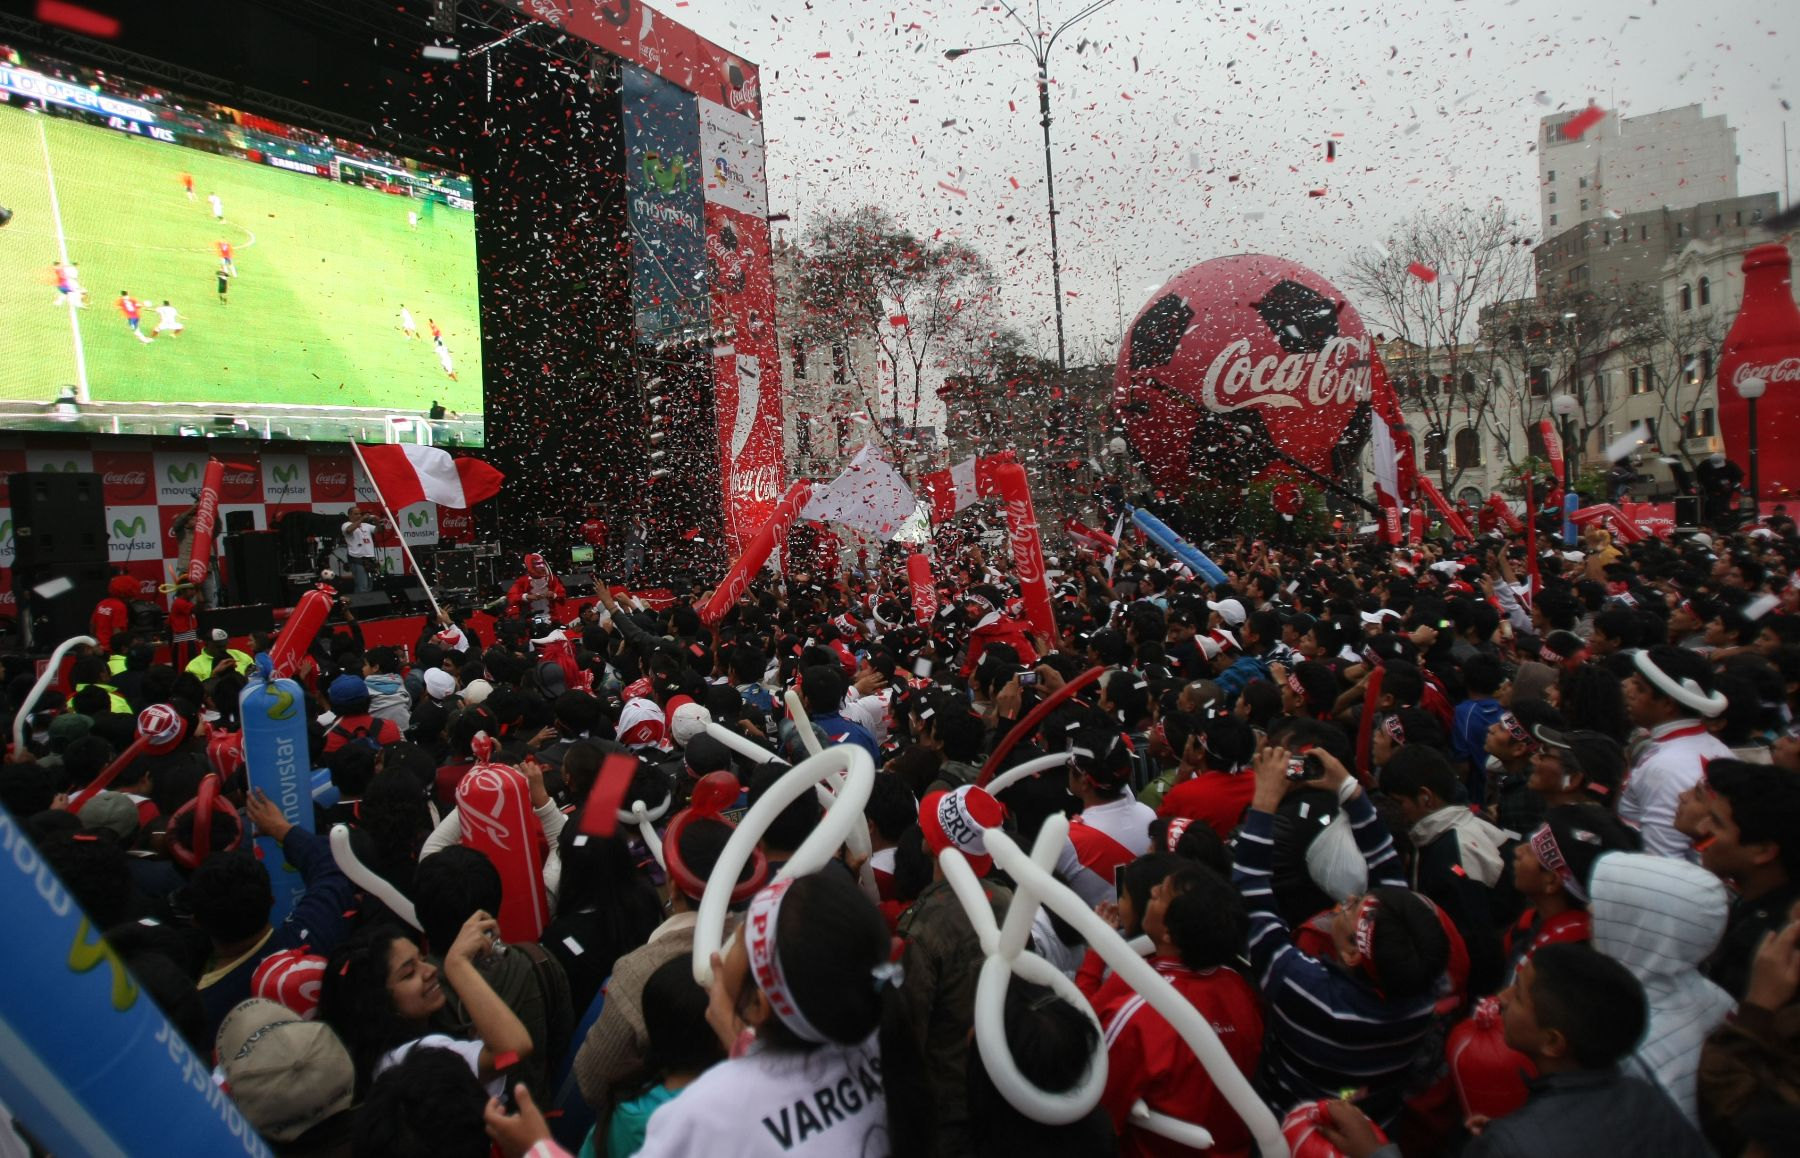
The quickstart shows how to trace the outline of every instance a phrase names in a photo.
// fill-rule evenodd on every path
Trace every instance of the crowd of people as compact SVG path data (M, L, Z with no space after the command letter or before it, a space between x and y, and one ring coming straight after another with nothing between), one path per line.
M353 618L328 623L303 667L314 766L330 770L310 831L249 785L230 749L247 672L269 640L208 644L220 663L176 669L125 630L76 658L0 771L0 799L139 981L279 1155L514 1155L1173 1155L1193 1152L1158 1122L1204 1127L1220 1156L1256 1153L1251 1131L1183 1037L1061 917L1038 911L1028 945L1074 988L1013 980L998 1024L1020 1076L1049 1095L1081 1090L1106 1060L1098 1104L1074 1121L1049 1125L1016 1108L971 1026L988 950L943 859L962 854L1002 923L1018 889L984 847L996 829L1028 849L1051 816L1071 818L1054 874L1196 1008L1302 1153L1352 1156L1786 1155L1800 1133L1800 536L1780 518L1728 535L1686 534L1619 547L1601 530L1532 558L1504 535L1407 547L1233 541L1207 545L1228 582L1213 585L1142 546L1050 560L1055 633L1028 624L1010 568L973 548L938 551L936 605L916 615L903 555L759 578L713 626L682 595L654 606L603 586L591 604L529 577L490 632L457 615L412 649L365 648ZM697 907L739 819L814 745L858 746L878 768L857 840L819 871L778 879L825 811L810 791L779 810L730 888L728 931L704 987L694 979ZM76 810L69 805L133 740L140 710L169 705L188 728L175 750L141 756ZM306 892L278 914L257 836L275 840ZM991 774L1053 755L1057 765L990 792ZM8 719L32 686L30 670L6 660ZM352 855L334 857L327 831L347 825Z

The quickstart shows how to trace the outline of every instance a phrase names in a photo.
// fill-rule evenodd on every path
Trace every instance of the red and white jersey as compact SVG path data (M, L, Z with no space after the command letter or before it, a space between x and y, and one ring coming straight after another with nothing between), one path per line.
M1663 724L1650 730L1650 739L1629 774L1618 801L1617 811L1619 818L1639 827L1645 853L1696 860L1690 839L1673 827L1680 796L1701 778L1705 763L1715 758L1730 758L1731 750L1696 719L1682 719Z
M1103 1029L1109 1071L1101 1102L1119 1133L1119 1153L1124 1156L1186 1156L1198 1152L1128 1124L1131 1107L1140 1097L1152 1111L1208 1128L1216 1143L1206 1154L1224 1158L1246 1158L1252 1151L1250 1132L1219 1091L1187 1043L1144 998L1116 975L1107 978L1090 1000ZM1262 1005L1254 987L1236 971L1222 967L1197 972L1172 959L1157 957L1149 962L1207 1020L1242 1073L1249 1078L1258 1066L1263 1036Z
M1068 839L1057 865L1057 873L1090 907L1114 898L1113 876L1116 867L1128 863L1150 850L1148 827L1157 816L1153 810L1139 802L1129 792L1117 799L1088 807L1070 822Z

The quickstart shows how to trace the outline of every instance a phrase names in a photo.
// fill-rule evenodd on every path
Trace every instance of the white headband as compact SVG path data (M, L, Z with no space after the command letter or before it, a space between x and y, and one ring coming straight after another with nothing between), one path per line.
M1707 718L1714 718L1723 713L1728 705L1727 697L1716 691L1707 693L1689 676L1678 683L1651 661L1647 650L1638 650L1633 655L1634 664L1639 674L1658 688L1663 694Z

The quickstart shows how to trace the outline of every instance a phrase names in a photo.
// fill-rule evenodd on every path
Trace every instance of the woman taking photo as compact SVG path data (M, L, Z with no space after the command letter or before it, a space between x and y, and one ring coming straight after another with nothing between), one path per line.
M320 996L319 1016L346 1044L356 1065L358 1097L383 1070L404 1060L415 1048L443 1048L461 1055L493 1096L504 1089L504 1072L532 1051L532 1040L524 1025L487 982L478 962L496 948L497 922L485 912L477 911L465 922L446 954L441 972L424 957L412 931L395 925L372 926L342 945L329 958ZM468 1042L429 1031L429 1020L445 1006L445 982L456 992L480 1039Z

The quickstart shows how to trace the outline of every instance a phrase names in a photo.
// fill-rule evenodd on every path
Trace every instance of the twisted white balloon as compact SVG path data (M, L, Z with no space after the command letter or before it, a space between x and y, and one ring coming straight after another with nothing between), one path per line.
M1071 763L1069 753L1063 752L1038 757L1020 764L994 777L986 786L986 791L994 795L1030 776L1060 767L1065 768Z
M832 746L792 767L759 798L733 832L708 879L697 916L693 948L693 968L696 981L703 986L711 984L710 956L721 948L729 897L747 860L775 817L786 807L811 789L820 778L841 773L844 778L821 820L777 876L776 880L809 874L819 870L859 829L866 844L867 832L863 812L871 793L875 774L874 762L862 748L849 744Z
M1046 1093L1025 1079L1014 1063L1004 1031L1005 992L1014 974L1049 985L1069 1002L1092 1015L1087 1002L1062 973L1023 948L1039 904L1048 906L1074 928L1107 964L1175 1028L1206 1069L1213 1082L1249 1128L1263 1154L1273 1156L1290 1154L1277 1119L1254 1091L1204 1017L1051 871L1066 839L1068 821L1060 815L1046 820L1029 855L1001 829L987 830L986 849L996 865L1017 883L1004 926L996 928L990 907L973 872L956 849L947 849L938 858L954 891L974 925L987 958L978 980L975 1014L976 1041L984 1064L999 1090L1021 1112L1034 1119L1055 1125L1080 1119L1097 1103L1106 1073L1104 1050L1098 1051L1081 1086L1061 1094ZM1199 1146L1199 1127L1145 1109L1144 1127L1188 1145Z
M381 901L399 918L414 929L424 932L413 904L390 883L360 861L351 847L350 830L346 824L341 823L331 826L330 845L334 860L341 871L364 893Z
M97 642L92 636L78 635L65 640L55 648L47 662L46 668L22 703L13 722L13 740L15 756L25 753L25 723L32 709L51 684L59 677L62 658L74 647L84 645L97 647Z

